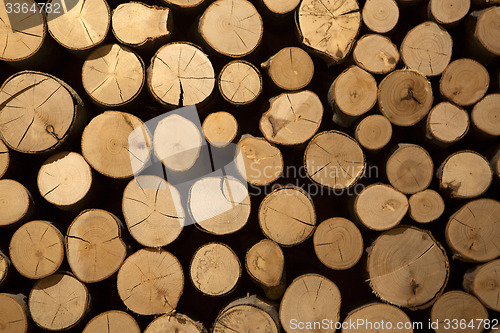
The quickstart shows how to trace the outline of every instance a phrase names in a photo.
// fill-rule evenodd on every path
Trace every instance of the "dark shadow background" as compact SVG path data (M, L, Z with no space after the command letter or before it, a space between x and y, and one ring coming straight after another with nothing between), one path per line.
M225 242L236 252L243 266L246 250L264 237L259 228L257 215L259 204L265 195L252 189L252 210L247 225L237 233L226 236L214 236L203 232L191 225L185 227L180 238L164 248L178 257L184 270L186 287L176 310L204 323L209 330L219 311L234 299L245 296L249 293L264 297L263 291L252 282L245 270L237 287L231 294L223 297L207 297L196 290L191 283L188 269L191 258L198 247L210 241ZM366 281L366 252L357 265L347 271L334 271L322 265L315 255L311 237L302 244L284 249L287 285L303 273L319 273L332 280L339 288L342 294L341 321L347 316L348 312L364 304L378 301ZM398 143L413 143L423 146L432 156L436 169L447 156L457 150L472 149L490 158L496 147L500 144L499 140L484 141L469 132L461 141L447 149L437 148L425 140L425 119L411 128L393 128L393 136L389 144L378 155L367 155L368 166L378 166L378 175L374 172L360 181L365 185L380 181L388 184L383 167L389 152ZM70 213L62 211L49 204L41 197L36 184L36 177L41 164L49 156L25 155L10 151L17 166L7 177L17 180L29 189L35 202L37 212L33 218L51 221L64 233L78 212ZM232 106L217 94L215 102L198 110L202 122L209 113L224 110L234 115L239 123L241 132L261 136L258 126L259 119L268 106L268 99L280 93L273 88L264 72L264 92L252 105L241 107ZM76 90L86 105L91 118L104 110L92 104L81 84L81 69L84 60L58 46L55 60L47 57L48 72L63 80ZM445 291L460 289L464 272L475 265L454 260L444 238L444 228L450 215L468 201L445 199L446 209L441 218L431 224L419 225L406 216L401 223L417 226L430 231L441 244L445 245L450 261L450 279ZM332 112L326 101L327 90L335 77L354 62L350 55L343 63L329 68L320 60L313 57L315 68L314 78L307 88L317 93L324 105L324 116L319 131L335 129L344 131L353 137L354 126L344 130L331 122ZM284 47L299 45L292 20L280 26L271 25L274 20L264 17L265 26L262 44L256 53L247 59L259 68L261 63ZM81 332L89 320L101 312L114 309L127 311L116 290L116 274L102 282L87 285L92 299L91 310L78 326L74 327L70 332ZM100 208L108 210L123 220L121 208L121 197L127 181L117 181L101 176L95 180L101 184L101 190L94 203L86 208ZM330 194L312 196L317 212L317 223L334 216L341 216L352 219L349 209L353 197L346 194L334 195ZM397 28L389 36L398 47L406 34L411 28L426 20L427 0L422 0L418 6L400 9L400 18ZM173 41L190 41L199 44L194 32L195 20L199 13L186 14L175 10L174 15L175 29ZM154 100L144 86L144 93L141 100L133 106L123 109L146 121L167 111ZM29 294L34 282L21 276L12 267L10 281L0 287L0 292ZM465 22L449 30L454 40L452 60L469 56L465 40ZM301 167L305 145L299 149L280 147L286 166ZM489 93L498 92L498 63L487 65L491 78ZM0 229L0 250L7 254L10 238L16 229ZM411 320L424 322L424 327L430 317L430 310L410 311L405 309ZM292 184L306 187L312 185L308 179L296 179L284 176L277 180L276 184ZM129 248L129 255L142 247L124 229L123 237ZM483 197L500 199L500 184L497 178ZM0 78L1 82L17 71L4 62L0 62ZM434 92L434 104L441 102L439 76L430 79ZM216 74L230 60L210 55ZM128 311L137 320L142 330L153 320L154 316L140 316ZM362 230L365 248L381 233ZM65 149L81 152L79 139L67 143ZM148 68L152 53L138 52ZM117 43L110 30L106 43ZM429 188L440 191L435 178ZM65 259L60 270L71 271ZM148 0L147 3L161 5L161 0ZM500 317L498 313L490 311L490 319ZM370 32L363 25L359 36ZM119 2L110 1L110 7L115 8ZM368 114L378 113L377 105ZM261 192L270 192L271 185ZM384 76L376 76L379 83ZM399 63L397 68L404 68L403 64ZM33 331L41 330L33 325ZM360 1L361 9L365 1Z

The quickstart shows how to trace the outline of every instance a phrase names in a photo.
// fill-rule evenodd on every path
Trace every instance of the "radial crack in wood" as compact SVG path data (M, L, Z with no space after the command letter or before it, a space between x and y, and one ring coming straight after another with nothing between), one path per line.
M128 333L140 333L141 331L139 326L134 318L126 312L114 310L112 310L100 314L91 319L85 327L82 333L108 332L109 333L113 332Z

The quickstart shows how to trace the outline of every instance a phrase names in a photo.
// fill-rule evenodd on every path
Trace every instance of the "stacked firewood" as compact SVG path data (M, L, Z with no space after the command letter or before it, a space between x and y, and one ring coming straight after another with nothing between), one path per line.
M496 0L160 0L121 2L101 0L50 0L45 4L30 0L0 0L0 333L33 331L243 333L248 332L497 332L500 328L500 90L500 2Z

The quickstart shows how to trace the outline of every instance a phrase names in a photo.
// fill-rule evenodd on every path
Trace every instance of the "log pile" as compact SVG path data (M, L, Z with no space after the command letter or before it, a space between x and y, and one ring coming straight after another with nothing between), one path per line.
M66 1L0 0L0 333L51 331L136 333L185 332L193 333L398 332L500 332L500 264L500 4L499 0L160 0L136 1L84 0Z

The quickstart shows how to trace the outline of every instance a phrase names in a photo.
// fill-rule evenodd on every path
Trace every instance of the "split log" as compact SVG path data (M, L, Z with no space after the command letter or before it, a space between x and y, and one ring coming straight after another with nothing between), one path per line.
M140 333L141 331L139 326L134 318L126 312L114 310L112 310L100 314L93 318L84 328L82 333L107 332L135 333Z
M271 183L278 179L282 173L284 164L282 155L280 150L275 146L266 141L264 138L256 138L251 136L247 136L238 142L236 150L235 163L238 171L245 180L252 185L263 186Z
M296 47L285 47L266 61L261 64L261 66L268 74L272 82L278 87L285 90L299 90L306 87L312 80L314 73L314 64L310 56L303 49ZM288 1L279 1L280 3L287 4L290 2Z
M286 288L284 267L285 265L285 258L283 252L278 244L268 239L264 239L254 245L247 251L245 259L245 264L247 272L256 283L262 287L266 295L270 299L275 300L281 298Z
M21 294L13 295L14 294L0 293L0 332L11 333L26 333L28 330L28 321L29 311L28 307L25 301L27 297Z
M366 165L365 156L360 146L353 138L342 132L333 130L319 133L310 141L305 151L304 158L304 163L307 174L310 179L316 183L329 188L340 190L348 188L356 184L363 175L365 171Z
M400 58L399 51L389 38L381 35L372 34L362 36L356 43L356 45L353 51L353 56L354 60L358 66L367 71L374 74L385 74L394 70Z
M147 327L143 333L153 333L176 332L199 333L207 333L207 331L203 324L195 321L187 316L183 314L177 313L170 313L159 317L153 320Z
M198 26L199 32L204 40L210 48L219 54L229 57L238 58L246 56L255 51L261 41L263 34L263 22L260 15L252 3L246 0L218 0L209 5L201 17Z
M466 27L467 27L468 50L478 58L482 60L483 63L488 63L493 61L500 56L500 42L497 36L500 32L500 28L497 23L500 15L500 6L493 6L483 10L471 12L469 16L469 21Z
M181 197L176 188L158 176L150 175L140 175L131 180L123 192L122 207L124 218L131 236L139 243L143 246L157 248L170 244L178 237L183 229L185 221L185 214L181 201Z
M156 156L163 164L167 169L178 172L186 171L192 168L199 157L202 146L202 136L197 126L190 120L177 114L172 114L159 121L155 130L153 140L154 152Z
M344 127L348 127L360 116L364 114L373 108L377 100L377 83L371 74L356 66L351 66L340 74L334 81L330 87L328 93L328 101L334 112L332 120L338 125Z
M203 294L211 296L220 296L228 294L234 290L241 277L242 271L241 264L238 258L232 249L225 244L216 242L205 244L197 249L191 260L189 271L191 280L195 288Z
M82 101L75 91L64 82L49 74L32 71L22 71L13 75L6 80L0 89L0 104L2 108L0 115L0 135L5 144L11 149L25 153L39 153L48 151L56 148L70 136L76 134L86 121Z
M362 14L362 18L365 25L373 32L383 34L392 31L395 27L399 20L399 8L395 0L367 0L363 8Z
M219 89L223 98L230 103L234 105L245 105L254 102L258 97L262 91L262 77L258 69L252 64L243 60L236 60L228 63L223 67L219 75L218 82Z
M116 216L106 211L98 209L89 209L80 213L73 221L69 227L65 238L67 258L72 271L79 280L87 283L91 283L101 281L113 275L120 267L126 256L126 246L121 237L121 223Z
M242 298L232 302L223 309L216 318L212 331L214 333L230 333L232 332L247 333L255 332L256 330L268 333L280 333L280 326L277 312L274 306L260 299L254 295Z
M0 140L0 178L2 178L6 173L9 168L10 162L10 155L9 150L2 140Z
M222 235L234 233L244 227L248 220L251 208L250 201L250 197L247 187L237 179L227 176L222 177L208 177L200 179L193 184L189 191L188 204L189 212L197 227L201 230L216 235Z
M2 23L2 34L0 34L0 44L4 48L0 56L0 60L6 61L12 64L25 65L45 61L42 47L46 39L47 29L47 24L44 11L40 8L36 2L32 0L22 0L15 2L3 2L5 10L1 10L0 19ZM17 4L21 7L33 8L34 12L30 11L24 12L20 10L16 13L14 8ZM12 12L7 14L9 7Z
M0 286L7 281L8 278L11 265L11 262L8 256L6 256L1 250L0 253Z
M378 333L381 325L387 329L387 332L409 333L413 333L413 325L407 314L402 310L392 305L380 303L371 303L358 308L350 312L347 316L344 322L349 323L365 323L361 325L355 325L354 328L350 327L342 329L342 333L355 333L359 332L368 333ZM392 330L387 328L392 327ZM369 323L372 323L371 327Z
M444 249L433 237L430 232L409 226L400 226L385 232L375 240L368 255L367 264L370 285L376 295L384 301L394 305L415 310L429 307L443 292L449 277L449 262Z
M483 198L471 201L466 204L450 217L446 227L446 241L454 253L453 257L460 260L470 262L484 262L492 260L500 256L500 250L497 245L500 232L497 226L499 222L500 210L500 202L492 199Z
M35 323L41 328L47 330L66 330L80 323L90 307L90 297L87 289L84 284L68 274L64 273L57 273L40 280L36 282L30 293L28 302L31 315Z
M389 142L392 136L392 127L390 122L385 116L381 115L370 115L361 120L356 127L355 132L355 137L356 139L362 147L370 151L377 151L381 149L386 146Z
M105 0L78 0L71 3L72 8L63 8L59 11L54 10L50 11L46 8L47 13L48 29L52 37L60 44L67 49L77 51L88 50L102 43L106 37L110 26L111 16L111 12L109 6ZM64 7L66 3L56 0L51 0L52 8Z
M434 165L431 157L427 151L420 146L412 144L399 144L394 152L389 157L386 163L386 171L387 177L392 186L404 194L413 194L425 190L432 182Z
M428 16L430 20L434 20L437 23L446 27L454 27L468 14L471 4L471 0L430 0L428 6Z
M444 28L433 22L427 21L415 27L408 32L401 45L401 56L403 61L408 68L416 70L427 76L435 76L441 74L449 64L451 58L453 41L450 35Z
M30 192L21 184L14 180L6 179L0 179L0 227L4 227L11 226L17 223L21 223L29 219L33 212L33 203Z
M469 106L476 103L478 101L484 96L488 89L490 80L488 72L484 66L474 60L466 58L462 58L454 61L448 65L443 74L440 81L440 90L442 95L455 104L462 106Z
M117 286L119 295L127 308L136 313L143 315L151 315L169 313L175 311L184 287L184 277L181 265L176 257L170 253L161 249L141 249L136 252L127 258L118 272L117 281Z
M496 137L500 136L500 110L498 106L500 105L500 94L496 93L497 94L490 94L486 96L474 106L471 116L475 129L481 135L489 138Z
M339 217L335 217L326 220L319 224L315 231L313 240L315 253L320 261L326 266L335 270L345 270L354 266L360 259L363 253L363 239L360 231L352 222L344 218Z
M463 284L464 290L475 295L485 306L494 311L500 311L500 305L498 301L498 298L500 294L500 277L497 272L500 268L500 259L498 259L468 270L464 275Z
M162 45L169 41L172 37L173 31L173 16L172 11L168 8L156 6L152 6L139 2L132 1L127 3L123 3L119 5L113 10L112 17L112 30L113 34L118 41L123 44L133 48L151 50L157 45Z
M432 108L428 115L426 125L426 137L429 139L435 144L441 147L447 147L455 143L461 139L467 134L470 125L469 114L462 108L448 102L441 102Z
M263 11L270 18L270 22L274 24L283 22L288 20L292 15L294 11L299 4L301 0L260 0L264 8Z
M98 172L108 177L117 178L128 178L141 171L148 162L151 154L151 139L147 129L139 118L131 114L115 111L106 111L92 119L85 129L83 133L81 141L82 153L89 164Z
M430 320L438 323L437 327L433 329L437 333L451 332L476 333L483 332L484 328L483 321L488 320L489 316L485 307L473 296L462 291L454 290L446 293L439 297L431 309ZM456 325L453 324L458 321L460 329L458 331ZM446 325L447 321L451 323L451 325ZM466 323L464 328L461 324ZM460 307L456 305L460 303ZM481 324L476 323L481 322Z
M31 279L40 279L53 274L58 270L64 259L64 236L52 223L45 221L31 221L21 226L14 234L11 239L9 249L10 256L13 265L20 274Z
M328 66L341 62L349 53L355 41L361 25L361 15L357 1L353 0L342 1L338 0L329 1L325 3L320 0L306 0L301 2L297 10L296 25L299 35L299 39L306 49L310 50L325 60Z
M409 198L409 214L412 219L417 222L422 223L427 223L432 222L438 219L443 213L445 208L445 204L442 198L439 193L435 191L430 189L425 190L414 194Z
M361 226L371 230L381 231L390 229L398 225L407 212L409 205L407 197L399 191L388 185L380 183L376 183L368 186L356 197L354 204L354 209L355 219Z
M40 193L47 201L61 209L68 210L81 210L83 206L91 200L90 195L93 182L92 172L90 167L83 157L79 154L74 152L61 152L52 156L43 163L38 172L37 183Z
M316 274L306 274L298 277L289 285L281 301L279 313L280 319L286 333L291 333L296 331L292 324L294 321L308 323L312 325L313 322L321 322L326 321L335 323L326 329L320 331L327 333L332 333L336 332L335 325L339 320L339 315L341 304L341 295L339 290L335 283L323 276ZM315 331L317 328L305 326L310 331Z
M121 107L131 103L136 100L144 85L145 79L145 67L143 62L139 56L133 51L125 47L118 44L108 44L100 47L96 49L88 56L83 65L82 72L82 81L84 89L94 102L107 108L112 107Z
M221 111L209 114L202 124L202 128L204 136L208 143L212 146L218 148L222 148L226 147L237 139L239 130L239 126L237 120L228 112Z
M283 93L278 96L271 99L269 108L262 116L260 120L259 127L266 139L270 142L282 145L298 145L303 143L310 139L317 131L321 123L323 115L323 106L318 96L314 92L307 90L297 92L291 92Z
M486 158L474 151L465 150L455 152L446 158L437 171L437 176L440 188L448 195L452 198L474 198L484 194L489 187L492 181L492 170Z
M259 207L258 217L260 227L264 235L282 246L293 246L302 243L313 234L316 224L316 214L313 202L309 194L298 187L290 186L278 188L266 196L262 201Z
M200 104L206 102L213 92L215 85L215 74L211 63L206 54L199 48L193 44L185 42L177 42L163 45L156 53L151 61L151 65L148 70L148 86L154 98L161 103L173 108L189 105Z
M406 127L414 125L424 118L432 107L433 99L433 95L430 82L420 73L413 70L404 69L392 72L385 77L379 85L378 94L378 105L381 113L387 117L394 125Z

